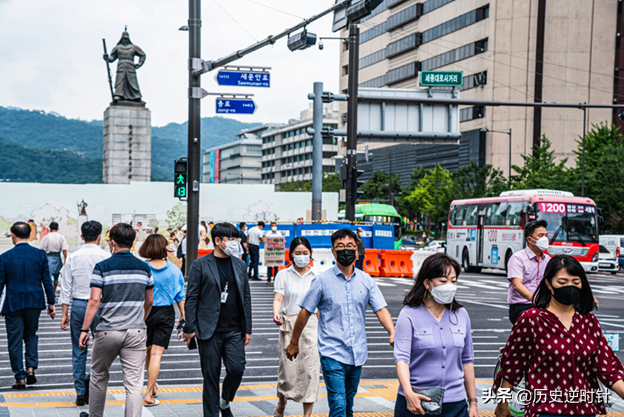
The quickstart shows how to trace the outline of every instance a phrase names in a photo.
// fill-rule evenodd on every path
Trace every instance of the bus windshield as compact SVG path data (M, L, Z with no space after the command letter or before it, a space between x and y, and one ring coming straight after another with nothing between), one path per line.
M536 207L538 214L538 220L545 220L548 224L548 237L551 243L556 242L575 242L580 243L584 246L590 243L598 243L598 232L595 206L590 205L561 203L536 203Z
M396 242L402 239L402 224L401 217L397 216L381 215L366 215L362 216L362 221L368 222L386 224L393 226L394 232L394 238Z

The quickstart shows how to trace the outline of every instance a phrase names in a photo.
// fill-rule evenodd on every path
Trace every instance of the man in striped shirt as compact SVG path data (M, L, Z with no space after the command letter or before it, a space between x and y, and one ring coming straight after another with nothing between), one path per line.
M152 306L154 282L148 265L134 256L130 251L137 234L130 224L118 223L110 231L110 244L113 255L108 259L96 264L91 281L91 293L81 332L79 345L83 350L88 345L89 335L88 330L99 308L99 323L96 329L92 354L89 413L90 417L103 417L110 367L116 357L120 357L126 394L125 409L125 417L140 417L142 413L142 388L144 381L144 373L146 349L146 329L145 320Z

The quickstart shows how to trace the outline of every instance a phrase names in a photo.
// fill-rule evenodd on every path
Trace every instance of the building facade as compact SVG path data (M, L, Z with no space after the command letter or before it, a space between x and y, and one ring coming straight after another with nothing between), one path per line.
M418 88L418 72L424 70L460 70L465 75L460 97L469 100L610 104L624 102L624 84L618 70L624 58L620 38L624 25L623 2L603 0L425 0L385 0L360 27L359 86L366 87ZM521 155L529 154L543 134L550 139L557 156L573 162L577 141L583 130L583 111L575 109L463 106L460 110L460 128L462 132L474 132L487 129L484 153L486 161L507 173L510 149L507 135L491 131L505 132L512 128L512 164L523 165ZM589 109L587 113L587 126L604 121L621 124L616 112L608 109ZM348 47L344 43L341 50L340 91L346 94L348 77ZM341 113L346 113L346 105L342 104Z
M237 135L238 140L222 145L208 149L203 156L203 183L250 184L261 184L261 176L262 142L260 136L263 132L276 126L275 124L266 124L242 131Z
M287 124L265 131L262 135L262 174L261 178L263 184L280 184L292 181L312 181L312 135L307 134L307 129L312 127L313 122L311 108L302 112L300 120L292 120ZM335 163L332 158L338 154L338 138L323 138L323 172L329 174L335 172ZM339 115L337 103L324 105L324 126L337 128Z

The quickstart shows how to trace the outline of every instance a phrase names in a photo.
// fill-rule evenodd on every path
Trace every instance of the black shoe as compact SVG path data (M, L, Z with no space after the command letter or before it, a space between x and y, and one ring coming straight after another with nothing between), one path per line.
M86 412L81 412L79 416L80 417L89 417L89 414Z
M233 417L232 410L231 412L231 407L229 407L224 409L222 408L220 409L222 417Z
M89 404L90 383L90 374L88 374L85 378L85 393L83 396L83 397L85 404Z
M85 406L85 402L84 397L83 395L78 395L76 399L76 405L79 406Z
M35 384L37 383L37 379L36 379L34 370L31 370L33 371L27 373L26 378L26 384L31 385Z
M260 281L262 280L258 277L254 277L250 280L255 281Z
M26 388L26 384L24 380L22 380L20 381L15 383L12 387L12 389L19 390L25 390Z

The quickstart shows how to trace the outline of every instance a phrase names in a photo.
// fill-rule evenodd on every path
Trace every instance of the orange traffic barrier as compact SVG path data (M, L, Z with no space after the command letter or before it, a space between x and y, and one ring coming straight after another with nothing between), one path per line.
M367 273L372 276L379 277L380 275L380 271L381 261L379 257L381 250L375 249L365 249L365 259L363 265L363 270Z
M287 268L290 262L289 255L290 250L289 249L285 249L285 260L284 265L279 267L278 270L279 271L280 271Z
M382 250L380 254L381 263L380 270L380 277L412 277L413 273L412 269L413 265L411 258L412 252L410 251Z
M198 249L198 258L209 254L213 252L214 249Z

